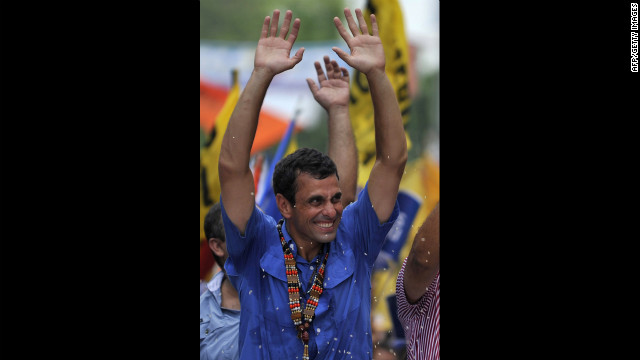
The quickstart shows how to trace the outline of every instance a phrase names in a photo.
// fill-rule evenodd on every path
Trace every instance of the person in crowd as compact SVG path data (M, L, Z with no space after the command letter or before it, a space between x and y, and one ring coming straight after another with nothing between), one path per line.
M414 237L412 247L399 272L396 284L396 293L398 309L398 317L404 329L407 348L407 359L414 360L439 360L440 312L439 300L440 290L440 270L439 251L440 247L439 228L439 201L421 226Z

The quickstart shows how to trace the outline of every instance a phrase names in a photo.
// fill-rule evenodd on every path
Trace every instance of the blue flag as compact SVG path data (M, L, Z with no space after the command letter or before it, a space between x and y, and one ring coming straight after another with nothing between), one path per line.
M283 157L284 153L288 146L295 126L295 117L290 123L282 139L279 144L276 152L270 163L269 171L266 175L265 184L264 188L260 195L259 199L256 201L259 207L264 213L273 217L277 221L282 218L282 216L278 209L272 183L273 174L276 163Z
M402 248L405 244L416 215L422 203L421 199L417 196L405 190L400 190L397 197L400 212L396 221L386 237L380 253L374 265L375 270L385 269L389 268L388 261L392 260L397 263Z

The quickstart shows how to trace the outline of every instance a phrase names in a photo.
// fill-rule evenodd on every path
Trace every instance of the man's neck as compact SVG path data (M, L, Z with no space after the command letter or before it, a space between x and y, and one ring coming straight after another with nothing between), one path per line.
M233 286L229 280L226 274L225 274L222 280L221 287L221 307L228 309L236 310L240 310L240 305L239 296L237 290Z
M297 247L297 254L305 259L310 262L319 254L323 247L323 244L319 242L299 239L293 236L289 229L288 223L285 224L288 233L295 243Z

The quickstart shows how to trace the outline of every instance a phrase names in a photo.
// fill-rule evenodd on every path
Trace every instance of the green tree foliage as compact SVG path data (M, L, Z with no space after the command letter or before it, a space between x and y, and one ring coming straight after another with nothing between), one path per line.
M200 40L248 41L257 41L260 35L261 25L266 15L271 16L274 9L281 10L280 25L284 16L284 12L288 9L292 10L294 18L301 18L301 27L297 41L323 41L337 39L339 35L332 20L335 15L343 19L344 0L325 0L321 1L301 0L200 0Z
M420 157L426 146L429 138L439 138L439 72L422 75L419 81L419 91L412 99L411 109L408 123L406 129L412 142L412 147L409 151L409 159L411 160Z

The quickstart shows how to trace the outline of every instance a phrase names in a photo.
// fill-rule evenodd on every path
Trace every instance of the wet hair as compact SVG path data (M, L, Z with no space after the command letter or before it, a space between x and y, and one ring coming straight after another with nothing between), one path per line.
M295 195L297 191L297 177L302 173L306 173L317 179L324 179L333 174L339 179L336 165L330 157L315 149L309 148L301 148L281 160L275 165L273 176L273 186L274 194L281 194L293 205L295 205Z
M207 241L212 238L217 238L224 242L226 241L224 227L222 219L221 210L221 204L218 202L211 207L205 216L204 223L204 230ZM221 268L223 267L223 263L221 258L219 257L212 251L215 260Z

